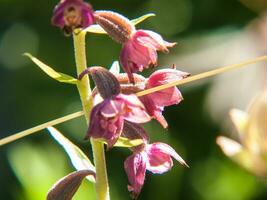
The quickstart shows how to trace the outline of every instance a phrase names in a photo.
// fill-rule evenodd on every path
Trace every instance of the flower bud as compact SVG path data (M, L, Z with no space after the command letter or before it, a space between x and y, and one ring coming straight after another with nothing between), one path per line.
M94 15L96 23L100 25L109 35L112 39L119 43L125 43L130 37L130 36L135 29L135 28L130 21L130 20L123 16L117 13L110 11L96 11Z

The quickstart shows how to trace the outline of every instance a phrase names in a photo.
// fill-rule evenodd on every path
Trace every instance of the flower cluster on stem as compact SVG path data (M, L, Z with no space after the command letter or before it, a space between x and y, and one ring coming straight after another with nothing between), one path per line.
M90 5L82 0L62 0L55 8L52 20L52 24L62 29L64 33L68 35L74 32L74 39L77 70L79 77L77 86L79 91L88 123L88 129L85 139L91 139L94 155L96 174L96 190L99 200L109 200L107 177L105 166L105 160L103 152L103 142L107 144L108 149L113 148L121 137L131 140L139 139L143 143L130 147L133 154L125 160L124 167L128 177L129 183L128 189L132 194L132 198L137 198L141 190L144 183L146 170L160 174L172 169L173 164L172 157L187 167L184 160L178 155L174 149L167 144L159 142L149 144L149 137L145 130L142 128L142 124L146 123L154 118L166 129L168 125L162 114L164 107L180 103L183 99L181 93L175 86L167 89L139 97L134 93L185 78L190 74L175 69L174 67L155 71L147 78L135 73L141 72L146 68L156 67L158 63L157 54L158 51L167 53L169 48L177 44L164 41L160 35L150 30L137 30L130 20L120 14L110 11L94 11ZM122 48L119 58L122 67L125 73L121 73L113 74L103 67L90 67L86 69L86 60L84 39L85 33L83 30L94 23L96 23L103 28L106 32L113 40L122 44ZM95 89L91 92L87 73L91 76L95 83ZM75 32L76 28L80 29L80 32ZM81 33L82 37L78 37Z

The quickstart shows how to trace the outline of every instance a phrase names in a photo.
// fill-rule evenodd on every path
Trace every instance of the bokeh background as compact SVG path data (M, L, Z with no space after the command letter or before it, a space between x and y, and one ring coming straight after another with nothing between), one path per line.
M164 113L169 123L168 131L164 130L155 122L145 125L153 141L162 141L171 144L190 165L189 169L182 168L177 162L171 171L163 175L153 175L147 173L145 185L139 200L150 199L158 200L165 199L210 200L256 200L267 199L267 189L263 180L254 176L225 157L215 142L217 135L231 136L234 131L228 116L229 109L234 108L245 109L251 99L266 83L267 67L266 62L210 79L188 84L180 87L185 99L180 105L167 108ZM1 93L0 106L0 138L81 109L78 94L75 87L58 83L48 77L26 58L21 55L28 51L59 71L75 76L75 66L72 39L64 36L58 29L49 25L53 8L58 1L8 0L0 0L0 89ZM158 31L167 41L177 41L178 45L167 55L160 54L160 65L165 66L176 64L180 69L194 74L228 64L232 64L267 53L267 19L265 15L267 4L265 0L135 0L128 1L121 0L91 0L95 9L107 9L119 12L132 19L153 11L157 16L149 19L137 27ZM10 144L0 147L0 200L34 200L45 199L46 192L55 181L75 170L61 147L51 137L45 130ZM123 167L124 159L131 153L126 149L115 148L106 153L110 186L112 199L121 200L130 199L127 189L127 180ZM87 35L87 56L89 65L99 65L109 67L113 61L118 59L120 46L105 35ZM86 129L85 121L80 118L55 126L63 133L86 152L91 158L91 149L89 144L83 140ZM85 181L74 199L81 200L95 199L94 189L91 183Z

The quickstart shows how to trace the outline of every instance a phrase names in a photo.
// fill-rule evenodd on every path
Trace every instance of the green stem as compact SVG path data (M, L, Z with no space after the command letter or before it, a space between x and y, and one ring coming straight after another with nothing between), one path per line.
M96 180L95 187L98 200L110 200L109 193L108 179L107 176L106 165L104 147L103 143L100 142L93 139L91 139L92 148L93 150L94 162L96 170ZM86 58L85 39L86 32L81 31L77 34L73 33L75 56L77 71L78 76L83 71L87 68ZM90 113L93 106L93 100L92 100L90 84L88 76L85 76L82 80L78 82L77 86L80 96L87 123L88 125L90 118Z

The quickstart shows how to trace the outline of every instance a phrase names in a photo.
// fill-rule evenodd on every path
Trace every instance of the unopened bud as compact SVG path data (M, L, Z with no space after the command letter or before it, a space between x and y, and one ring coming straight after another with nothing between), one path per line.
M135 31L135 28L130 21L130 20L123 16L117 13L110 11L98 11L94 13L95 20L97 24L98 24L108 33L111 38L117 42L122 43L124 43L129 40L130 37L133 31Z

